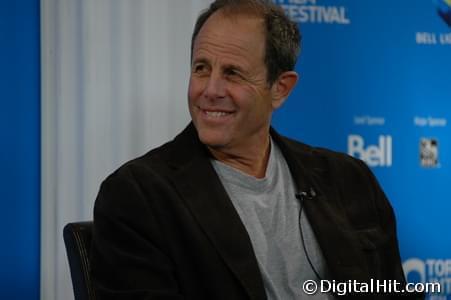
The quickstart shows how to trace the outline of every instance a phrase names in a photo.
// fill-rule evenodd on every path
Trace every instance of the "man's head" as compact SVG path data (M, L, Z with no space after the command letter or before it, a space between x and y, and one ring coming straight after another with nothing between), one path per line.
M217 0L199 18L193 34L191 66L191 74L188 94L190 113L194 124L203 143L213 148L241 149L245 150L267 140L272 112L282 104L294 86L297 80L297 74L293 71L299 46L299 35L296 25L287 19L280 9L272 3L255 0Z
M297 25L287 17L281 7L277 6L271 0L216 0L209 7L200 14L196 21L191 40L191 59L193 52L194 42L200 30L209 17L217 11L221 10L227 15L231 17L241 14L247 14L260 17L264 21L263 25L265 30L265 62L268 73L268 83L271 85L281 72L294 70L295 65L300 51L300 45L301 37Z

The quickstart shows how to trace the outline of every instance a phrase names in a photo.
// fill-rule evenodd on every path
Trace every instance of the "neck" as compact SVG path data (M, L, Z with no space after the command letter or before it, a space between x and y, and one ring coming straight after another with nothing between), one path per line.
M224 163L254 177L259 178L265 177L267 165L269 159L270 149L270 139L268 134L265 138L262 143L254 144L246 147L230 149L219 147L217 148L208 146L208 148L215 159Z

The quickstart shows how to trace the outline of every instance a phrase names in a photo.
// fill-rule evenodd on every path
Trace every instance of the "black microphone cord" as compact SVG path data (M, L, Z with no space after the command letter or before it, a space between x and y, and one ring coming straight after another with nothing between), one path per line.
M307 197L307 193L306 192L302 192L300 193L296 193L295 197L300 200L300 208L298 220L299 226L302 245L304 251L308 262L311 268L318 280L322 281L322 277L319 274L319 273L314 266L309 256L305 242L304 236L302 228L302 220L301 218L303 210L303 205L306 197ZM314 194L311 188L311 195L312 196L308 197L309 199L313 198Z

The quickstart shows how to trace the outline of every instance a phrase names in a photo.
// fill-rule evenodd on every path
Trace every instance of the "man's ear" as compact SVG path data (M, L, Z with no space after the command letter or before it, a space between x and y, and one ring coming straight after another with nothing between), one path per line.
M296 84L298 80L299 76L295 71L286 71L281 74L276 80L273 84L271 88L272 98L272 105L273 109L279 108L286 100Z

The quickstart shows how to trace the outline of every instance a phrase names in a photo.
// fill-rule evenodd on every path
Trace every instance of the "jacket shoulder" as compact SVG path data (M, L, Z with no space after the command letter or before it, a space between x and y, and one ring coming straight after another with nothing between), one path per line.
M121 165L104 179L104 182L119 180L127 180L136 181L144 178L153 177L158 177L166 173L169 167L167 163L168 156L171 152L173 141L171 141L155 148L140 156L130 160Z
M356 201L363 203L374 202L374 193L379 193L381 189L374 175L365 162L347 154L320 147L315 147L287 138L282 137L283 141L296 161L300 168L305 169L308 175L320 186L336 194L347 204Z

